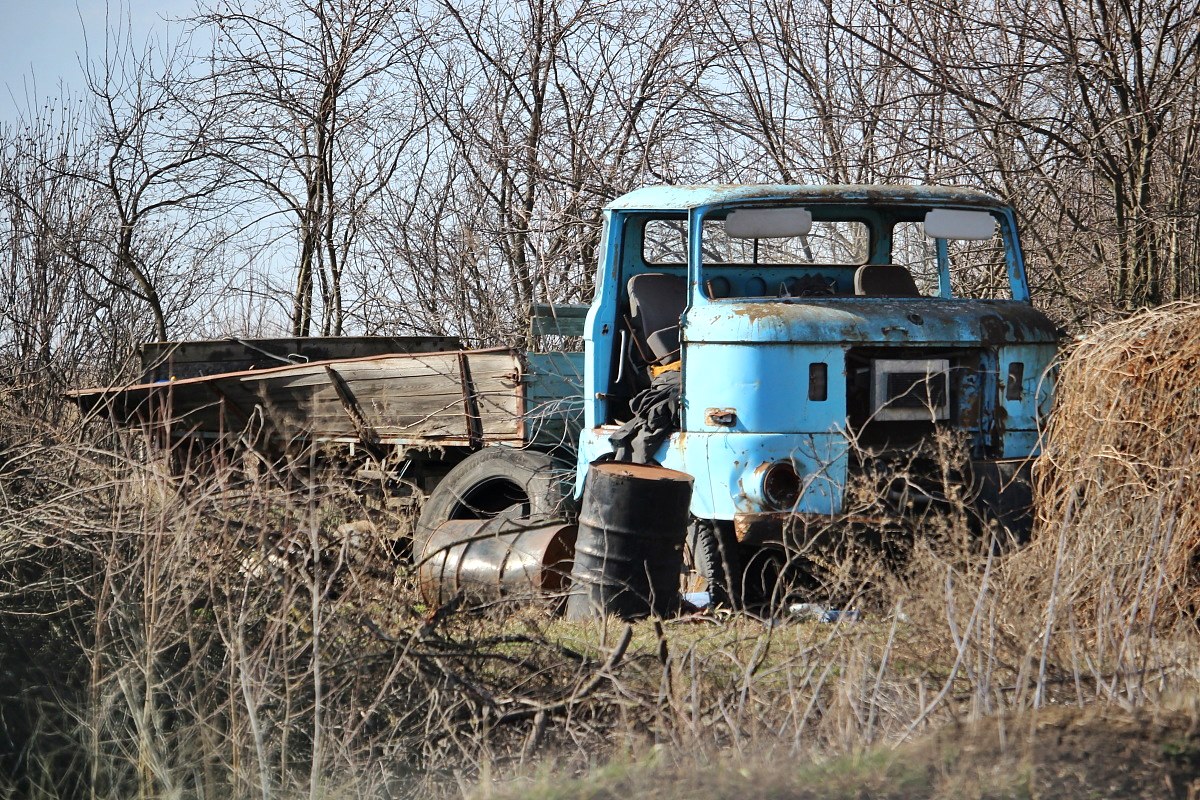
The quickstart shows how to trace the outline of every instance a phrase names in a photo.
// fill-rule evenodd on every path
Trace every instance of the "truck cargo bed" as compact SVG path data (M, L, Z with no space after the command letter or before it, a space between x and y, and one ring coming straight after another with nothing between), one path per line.
M78 390L69 393L86 414L107 416L120 425L164 429L173 437L217 438L246 429L261 430L267 440L284 443L299 440L406 446L437 445L481 446L498 443L520 446L537 442L552 446L577 429L578 395L581 378L581 354L543 354L526 357L511 348L390 354L328 360L115 387ZM544 374L529 370L529 362L540 364Z

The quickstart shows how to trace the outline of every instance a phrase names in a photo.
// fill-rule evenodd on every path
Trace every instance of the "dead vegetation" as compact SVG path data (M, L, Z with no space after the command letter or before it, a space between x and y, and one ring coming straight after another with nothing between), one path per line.
M1056 406L1037 473L1040 536L1033 546L1012 561L1005 580L1027 590L1029 607L1042 609L1045 631L1076 631L1095 651L1088 658L1094 669L1147 670L1141 654L1162 637L1170 638L1181 629L1191 635L1200 592L1197 550L1200 545L1200 397L1197 368L1200 363L1200 305L1179 302L1107 325L1079 340L1059 369Z
M545 774L515 782L481 787L474 797L532 800L615 800L652 794L661 800L688 800L701 796L717 800L739 800L746 797L797 800L856 800L860 798L907 800L952 800L1045 797L1193 798L1199 788L1197 710L1189 702L1163 708L1129 711L1111 707L1095 708L1052 707L1033 713L995 715L972 723L951 722L930 736L895 747L879 747L803 762L764 743L760 751L739 758L721 757L701 763L660 750L637 761L618 761L575 781Z
M681 764L770 756L773 763L828 764L847 754L899 785L880 755L946 727L1015 714L1032 721L1052 706L1155 709L1197 689L1192 466L1196 448L1196 307L1184 305L1135 317L1084 339L1061 368L1061 403L1039 474L1042 514L1038 537L1026 550L1002 556L983 542L959 503L925 519L899 559L884 562L865 546L795 554L821 566L822 584L806 591L864 611L863 621L828 624L712 614L655 623L568 623L536 608L421 605L408 573L381 542L344 523L368 514L338 478L305 467L261 471L252 479L232 467L171 476L118 436L62 431L5 413L0 464L0 660L2 792L27 796L153 797L456 796L497 780L545 772L578 774L648 757ZM1174 725L1184 755L1194 752L1191 727ZM727 775L713 785L741 785Z

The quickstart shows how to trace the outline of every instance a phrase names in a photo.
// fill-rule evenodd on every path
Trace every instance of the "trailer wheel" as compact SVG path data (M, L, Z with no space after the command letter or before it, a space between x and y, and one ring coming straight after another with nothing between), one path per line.
M707 581L711 603L737 607L742 607L741 595L742 559L734 532L728 523L717 520L694 519L688 530L688 547L692 569Z
M569 467L542 452L495 446L474 452L450 470L425 500L414 533L414 557L419 558L429 537L443 523L450 520L488 519L504 514L525 518L550 518L568 511L572 497L564 487L564 478L568 476Z

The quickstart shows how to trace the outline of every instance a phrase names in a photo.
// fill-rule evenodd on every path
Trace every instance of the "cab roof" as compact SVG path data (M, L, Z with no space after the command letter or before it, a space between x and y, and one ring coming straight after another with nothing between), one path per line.
M761 200L776 201L881 205L893 204L908 205L958 205L996 207L1005 205L1000 199L978 190L957 187L933 185L797 185L775 184L710 184L681 186L661 185L644 186L616 198L606 208L613 210L646 211L681 211L709 205Z

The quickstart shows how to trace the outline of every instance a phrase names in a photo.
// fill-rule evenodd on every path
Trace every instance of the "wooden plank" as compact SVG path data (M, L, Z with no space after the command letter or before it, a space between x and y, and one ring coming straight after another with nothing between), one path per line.
M468 426L460 377L439 375L435 380L440 391L413 395L410 391L413 382L346 381L356 397L364 419L386 440L390 435L429 436L451 435L478 442L499 438L510 440L516 435L519 422L518 407L510 384L501 386L502 391L494 395L476 391L479 425L474 431ZM344 412L332 406L333 398L321 387L308 387L302 390L277 391L272 386L262 386L260 390L273 415L287 419L290 425L308 430L310 434L319 437L349 432L339 426ZM504 366L509 367L516 362L510 357ZM506 368L500 375L510 376ZM428 380L420 380L421 384L428 386Z
M143 381L173 380L254 369L264 369L289 364L375 356L387 354L460 350L461 345L456 337L411 337L366 336L362 337L300 337L257 339L228 339L218 340L146 343L139 348Z
M379 447L379 439L378 434L370 424L364 419L354 394L347 384L342 379L332 364L326 364L325 370L340 401L364 448L378 461L382 462L386 456Z
M473 450L481 449L483 442L483 431L478 402L475 393L468 356L461 352L458 356L464 415L470 445Z
M323 362L319 362L309 365L283 366L271 369L242 371L214 376L198 377L132 385L72 390L65 392L67 396L76 399L92 398L98 395L107 396L134 394L139 392L162 389L169 383L173 390L181 387L197 385L209 380L248 377L260 378L280 375L287 376L296 374L297 370L312 371L309 367L320 367ZM398 354L351 359L336 359L339 367L361 364L402 362L406 360L417 360L423 356ZM474 355L489 357L497 355L515 359L514 351L504 348L498 348L491 350L467 351ZM453 358L457 351L435 354L444 364L447 357Z
M373 430L381 444L432 441L459 443L505 442L520 443L521 412L518 357L510 350L493 351L469 351L466 355L478 425L468 427L461 366L456 353L387 356L330 362L341 381L336 383L323 364L301 365L113 389L75 392L83 406L110 403L116 415L132 423L131 413L155 397L170 402L176 419L193 429L219 431L223 425L219 406L210 398L221 396L229 410L240 409L243 425L258 414L281 438L310 437L325 441L361 441L365 430ZM359 425L347 412L347 397L352 398L360 416Z
M435 358L425 357L411 357L377 360L369 362L338 362L338 373L351 385L358 381L407 381L423 377L428 382L419 386L437 386L454 393L460 393L461 372L457 354L439 355ZM273 391L289 388L297 388L323 384L326 379L322 367L296 366L281 374L277 371L262 374L244 373L241 381L251 383L270 380ZM479 372L482 377L517 371L512 358L502 362L494 360L471 358L472 373ZM474 366L483 363L483 368Z

